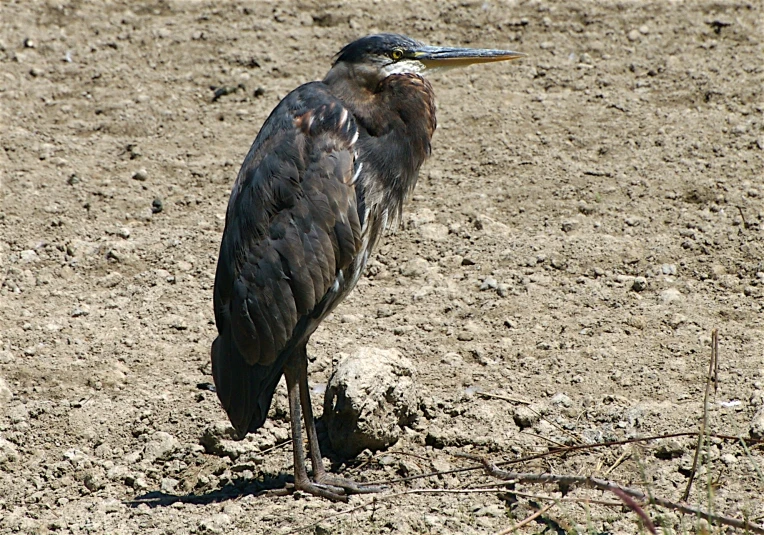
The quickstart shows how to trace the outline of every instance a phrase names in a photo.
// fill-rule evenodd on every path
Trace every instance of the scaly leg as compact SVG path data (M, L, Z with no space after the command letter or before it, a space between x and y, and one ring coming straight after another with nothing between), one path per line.
M295 479L294 488L307 493L334 501L342 501L346 502L348 498L343 489L320 483L316 484L309 479L306 467L302 435L300 392L302 382L307 380L300 377L306 373L307 363L298 351L290 360L285 367L285 374L287 385L290 410L292 438L293 442L294 468ZM311 447L311 457L315 459L312 445ZM312 432L315 434L315 427Z
M350 480L327 473L324 466L320 449L314 418L307 377L307 357L305 345L294 354L295 366L300 366L299 379L300 400L302 407L305 426L308 437L310 456L313 469L313 478L316 483L344 490L348 494L381 492L385 487L360 485Z

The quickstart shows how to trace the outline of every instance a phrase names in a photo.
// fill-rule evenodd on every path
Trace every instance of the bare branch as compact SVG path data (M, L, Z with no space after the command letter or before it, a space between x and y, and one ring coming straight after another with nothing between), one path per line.
M611 492L619 496L625 495L647 504L655 505L699 517L715 523L721 524L745 530L749 532L764 535L764 527L747 521L709 513L697 507L681 503L674 502L655 496L649 496L638 490L620 485L614 482L598 478L585 476L519 473L502 470L486 459L478 456L461 454L459 456L472 459L481 463L486 473L498 479L530 484L551 484L569 486L579 486L593 488L603 491Z

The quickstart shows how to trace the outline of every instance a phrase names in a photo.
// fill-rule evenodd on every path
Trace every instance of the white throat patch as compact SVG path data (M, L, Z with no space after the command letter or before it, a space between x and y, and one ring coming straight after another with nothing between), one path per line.
M382 69L386 77L395 74L422 74L426 69L425 65L420 61L413 59L405 59L400 61L393 63L387 65Z

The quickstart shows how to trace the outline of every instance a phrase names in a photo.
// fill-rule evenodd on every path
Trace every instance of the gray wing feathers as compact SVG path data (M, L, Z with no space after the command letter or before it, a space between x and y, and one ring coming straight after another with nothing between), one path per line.
M258 428L265 419L272 395L282 371L286 353L296 344L305 341L329 306L330 289L360 251L361 232L352 177L355 171L354 144L357 130L353 119L329 93L300 94L299 88L279 104L263 127L241 170L230 199L215 284L215 312L219 335L212 347L213 372L220 398L239 433Z

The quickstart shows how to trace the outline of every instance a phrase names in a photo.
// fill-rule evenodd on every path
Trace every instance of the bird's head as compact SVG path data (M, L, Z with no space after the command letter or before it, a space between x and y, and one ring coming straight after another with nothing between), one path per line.
M524 57L522 53L505 50L427 46L408 37L396 34L378 34L363 37L345 46L336 56L332 70L341 70L350 72L366 86L372 88L387 76L406 73L423 74L433 71L466 66L473 64L511 60Z

